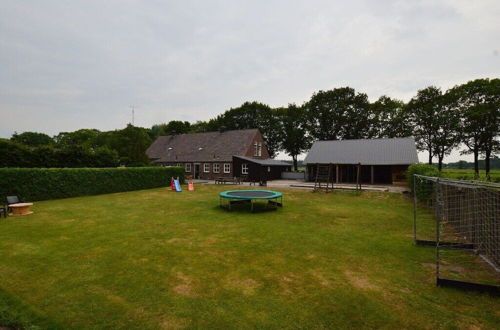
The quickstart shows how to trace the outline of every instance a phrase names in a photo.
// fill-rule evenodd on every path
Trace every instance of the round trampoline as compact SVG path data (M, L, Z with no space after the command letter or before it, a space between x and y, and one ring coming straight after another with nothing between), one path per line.
M220 206L225 209L230 210L232 205L249 203L251 211L254 212L257 210L254 204L256 204L255 201L260 200L266 200L268 201L265 208L258 210L263 211L276 210L278 206L281 207L283 206L282 199L282 193L276 191L266 190L232 190L230 191L224 191L219 194L220 200ZM227 203L222 202L227 199Z

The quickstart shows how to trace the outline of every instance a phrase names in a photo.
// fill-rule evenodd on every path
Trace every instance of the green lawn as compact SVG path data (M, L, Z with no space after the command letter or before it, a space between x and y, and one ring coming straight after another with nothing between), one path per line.
M411 202L401 195L384 193L364 193L360 196L345 191L328 194L283 189L285 207L275 212L252 214L242 211L229 212L219 209L218 192L229 187L197 186L195 192L176 193L160 189L40 202L34 204L35 215L0 220L0 325L37 325L41 328L138 328L142 329L215 328L441 328L449 329L494 328L500 323L500 302L492 296L434 287L434 248L413 246Z

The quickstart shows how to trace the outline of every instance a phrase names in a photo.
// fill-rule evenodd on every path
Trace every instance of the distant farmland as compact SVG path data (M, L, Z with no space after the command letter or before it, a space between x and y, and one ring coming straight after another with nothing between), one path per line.
M444 176L451 178L465 180L474 180L474 169L443 169ZM500 169L490 170L491 181L494 182L500 183ZM485 170L479 170L480 176L479 180L486 181Z

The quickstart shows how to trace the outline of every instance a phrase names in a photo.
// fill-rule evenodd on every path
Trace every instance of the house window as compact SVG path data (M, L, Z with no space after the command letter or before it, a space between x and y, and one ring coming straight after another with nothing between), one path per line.
M213 165L213 173L219 173L220 171L220 164L216 163L214 164Z
M186 163L185 166L185 172L191 172L191 163Z
M267 172L271 172L271 168L269 165L267 168Z
M224 173L230 173L231 171L231 164L227 163L225 163L224 166Z
M182 164L181 163L177 163L176 166L178 167L182 167Z
M258 144L256 141L254 144L254 156L258 156Z
M205 173L209 173L210 171L210 165L209 163L205 163L204 166L204 171Z
M244 163L243 162L242 167L241 173L244 174L248 174L248 164Z
M258 155L259 157L262 156L262 144L260 141L258 144Z

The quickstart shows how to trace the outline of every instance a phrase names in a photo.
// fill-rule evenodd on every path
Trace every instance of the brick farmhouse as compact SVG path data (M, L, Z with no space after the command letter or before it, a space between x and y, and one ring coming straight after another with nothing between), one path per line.
M234 167L233 156L240 156L255 159L269 159L269 154L262 136L258 129L248 129L186 134L161 136L147 149L146 153L151 160L156 164L162 166L183 166L187 175L189 175L196 179L207 179L212 180L218 177L232 177L236 176ZM238 169L238 175L242 169Z

